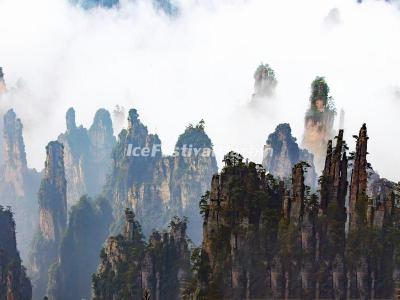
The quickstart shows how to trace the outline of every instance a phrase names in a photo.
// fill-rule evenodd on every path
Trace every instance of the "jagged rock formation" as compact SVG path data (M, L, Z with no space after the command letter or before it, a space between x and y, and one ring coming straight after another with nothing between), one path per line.
M326 150L326 146L329 140L333 138L333 125L336 112L333 103L332 97L329 96L329 88L324 78L322 77L317 77L312 83L311 87L310 106L305 117L305 128L302 147L308 150L314 155L317 172L323 169Z
M97 274L93 275L94 299L141 299L145 294L156 300L169 299L181 299L180 296L190 279L190 254L186 237L186 222L176 218L170 222L170 231L162 233L153 232L147 245L143 242L140 226L134 219L134 213L128 208L125 212L125 220L124 235L109 238L106 245L101 254L101 263Z
M276 81L275 73L271 67L267 64L260 64L257 68L254 74L254 91L251 102L253 104L257 104L261 99L266 98L272 97L274 95L277 84L277 79Z
M0 96L6 92L6 86L4 78L4 75L3 70L0 66Z
M306 176L306 184L314 189L316 188L317 182L317 177L314 166L314 156L306 150L300 149L295 138L292 135L290 125L286 123L278 125L273 133L269 135L265 146L264 144L263 159L262 164L267 172L283 180L285 178L290 178L292 174L292 170L293 166L301 161L307 162L310 166L310 167Z
M108 235L108 229L112 219L112 210L107 200L103 198L99 198L94 201L90 198L83 196L77 204L72 207L70 214L68 227L62 242L58 262L51 267L50 273L48 293L49 299L65 300L74 299L90 299L92 290L91 278L93 273L95 273L99 264L98 254Z
M64 148L62 144L56 141L48 143L46 150L46 158L45 169L39 192L39 228L32 245L32 252L30 256L30 276L32 280L34 299L40 299L45 295L48 283L48 272L51 265L57 261L59 248L67 225L67 202L66 195L67 185L65 177L64 162L63 156Z
M346 200L348 185L347 177L348 165L348 160L346 152L347 148L345 141L343 139L343 130L340 130L336 140L336 145L333 150L332 141L328 142L327 152L324 170L320 179L321 189L320 193L319 218L316 228L316 243L318 251L318 256L316 257L319 275L316 277L315 290L317 297L321 298L346 299L345 248Z
M307 164L302 161L293 167L291 184L278 183L269 175L265 176L264 170L253 163L243 163L242 156L230 152L225 158L225 167L221 174L213 176L211 193L205 195L200 204L204 220L204 239L195 264L195 280L185 292L189 299L282 299L390 299L394 296L399 279L400 227L400 209L395 205L399 200L399 186L383 179L375 180L370 188L371 198L367 196L367 174L370 167L367 161L367 132L364 124L357 139L356 151L348 157L342 129L338 134L335 145L329 140L323 173L320 179L320 195L310 193L310 189L304 183ZM349 161L353 167L348 207L346 207ZM349 221L349 229L346 233L347 217Z
M32 297L32 287L30 281L26 275L25 269L22 265L20 257L17 250L15 230L15 224L12 212L0 206L0 299L15 300L30 300Z
M397 202L395 198L394 184L387 184L382 179L377 182L371 198L367 196L368 178L368 171L371 167L367 160L367 148L368 138L366 125L364 123L357 138L356 151L351 155L354 161L350 187L349 206L349 235L347 249L350 263L348 267L348 278L347 297L357 297L361 299L380 298L390 298L393 294L394 285L393 278L394 270L398 268L398 261L392 261L398 250L397 238L393 239L398 233L398 213Z
M176 150L172 156L162 156L161 142L157 135L149 134L147 128L140 122L136 109L129 110L128 128L121 131L118 142L113 153L114 168L107 187L106 198L113 200L117 220L116 225L121 224L123 219L123 212L126 207L132 207L143 229L145 235L148 236L154 228L159 229L165 227L170 219L174 216L187 216L189 220L189 236L198 243L201 235L197 227L201 222L197 207L199 198L209 187L209 183L212 176L217 170L216 160L213 154L211 141L204 131L204 123L200 122L197 126L189 126L179 138L176 144Z
M103 109L97 111L92 125L89 130L81 126L77 127L75 120L75 112L72 107L67 111L66 118L67 131L58 137L58 141L64 145L64 158L66 177L68 185L67 188L67 199L70 206L78 202L81 196L86 194L91 195L96 195L101 192L102 187L106 181L106 176L109 172L111 167L111 154L115 141L113 133L111 118L109 112Z
M26 258L30 243L31 243L35 228L37 227L38 221L37 215L31 213L38 209L36 196L40 181L40 174L34 169L28 169L23 136L23 127L22 123L13 110L9 110L4 116L2 149L3 147L3 162L0 168L0 205L12 207L15 212L15 218L17 222L17 241L23 258Z
M366 125L364 124L360 131L359 135L357 138L356 151L353 156L354 160L353 172L352 172L350 189L349 208L349 227L350 231L353 231L360 227L363 220L360 220L360 215L357 211L357 206L361 201L366 201L367 193L367 185L368 181L367 168L367 145L368 139Z

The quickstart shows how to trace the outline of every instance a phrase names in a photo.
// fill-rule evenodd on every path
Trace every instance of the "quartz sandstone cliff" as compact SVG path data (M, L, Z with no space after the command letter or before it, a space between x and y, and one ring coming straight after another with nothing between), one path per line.
M37 197L40 181L40 174L34 169L28 168L23 137L23 127L22 123L13 110L9 110L3 117L3 137L2 142L3 156L3 161L0 167L0 205L12 207L15 214L17 237L17 242L23 258L26 258L33 235L38 223L38 219L37 214L31 213L38 210Z
M71 206L79 201L80 197L86 194L93 196L99 194L106 181L106 175L110 172L111 164L111 154L115 141L113 133L111 118L109 112L103 109L97 111L92 125L89 130L81 126L76 125L74 108L70 108L66 114L66 123L67 131L58 137L58 141L64 145L64 158L66 178L68 183L67 190L67 197L69 206Z
M67 214L66 185L63 155L64 148L62 144L56 141L52 141L46 146L46 158L45 169L39 192L39 228L32 245L32 252L30 256L30 276L32 280L33 288L33 299L41 299L46 293L48 282L48 272L51 265L57 261L59 248L67 225Z

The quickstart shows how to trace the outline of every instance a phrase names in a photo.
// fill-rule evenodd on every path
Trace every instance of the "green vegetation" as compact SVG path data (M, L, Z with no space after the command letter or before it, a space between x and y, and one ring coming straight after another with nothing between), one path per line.
M194 126L190 123L186 128L184 133L180 135L176 144L176 148L180 148L184 146L184 145L188 147L191 145L195 148L211 148L211 150L213 146L211 140L205 132L205 121L201 120L198 124Z
M262 79L260 78L267 79L272 82L277 82L274 70L268 65L270 64L265 64L261 63L257 68L254 74L254 79L257 81Z
M329 87L324 77L316 77L316 79L312 82L311 87L311 97L310 95L311 108L314 113L318 113L317 104L317 100L322 100L324 108L328 111L333 112L335 113L336 111L333 98L329 95L330 88Z

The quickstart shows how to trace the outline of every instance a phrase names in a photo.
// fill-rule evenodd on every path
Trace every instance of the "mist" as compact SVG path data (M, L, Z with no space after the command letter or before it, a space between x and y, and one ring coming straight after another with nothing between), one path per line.
M367 1L362 4L347 0L328 1L312 0L305 1L225 0L186 1L176 2L180 13L173 18L155 10L149 1L125 1L117 8L84 10L64 0L1 0L0 5L0 64L3 68L7 85L10 90L0 101L1 111L13 107L24 124L24 135L30 167L42 169L44 165L45 145L65 130L65 111L72 106L76 111L77 123L89 127L97 109L103 107L112 111L115 105L137 109L141 119L151 132L160 134L165 154L171 153L178 137L189 123L205 120L207 132L214 143L219 162L228 150L235 150L255 161L261 162L263 145L268 136L280 122L289 122L300 143L303 133L304 115L309 103L310 85L315 76L325 76L339 112L342 108L346 111L345 130L350 149L355 146L351 136L357 133L363 123L367 123L370 138L369 159L375 170L388 179L400 181L400 146L398 117L400 112L400 42L398 38L400 27L400 12L397 6L381 1ZM255 109L249 105L253 88L253 73L260 62L268 63L275 71L278 82L275 96Z

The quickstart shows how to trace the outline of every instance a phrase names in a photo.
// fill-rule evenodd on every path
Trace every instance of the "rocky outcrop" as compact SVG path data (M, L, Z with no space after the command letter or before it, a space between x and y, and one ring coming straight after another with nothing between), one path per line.
M23 258L26 258L31 240L38 223L37 215L31 213L37 210L37 196L36 196L40 181L40 175L36 170L28 168L23 137L23 127L22 123L13 110L9 110L4 116L2 149L3 147L3 162L0 168L0 205L12 207L15 212L15 218L17 222L17 241Z
M0 299L15 300L30 300L32 297L32 289L30 281L26 275L25 269L22 265L16 244L15 225L12 212L11 211L0 206Z
M113 153L113 171L107 186L106 198L113 199L114 206L117 219L116 228L120 228L123 220L123 212L126 207L132 208L142 226L144 234L148 236L154 228L160 229L165 227L173 216L186 216L190 219L188 232L190 237L196 242L200 242L201 236L197 226L202 223L198 212L198 200L205 191L209 189L209 183L213 173L217 172L217 164L213 154L211 141L204 130L204 123L202 122L195 126L190 125L179 138L173 156L162 156L161 141L157 135L149 134L147 129L140 121L136 110L132 109L129 113L128 128L121 131L118 142Z
M98 272L93 276L94 299L141 299L145 295L155 300L170 299L181 299L181 294L190 279L190 254L186 237L186 222L176 218L170 222L170 231L162 233L153 232L147 245L143 242L140 226L135 220L133 211L126 209L125 217L124 235L109 238L106 245L101 254L101 263Z
M312 83L311 87L310 106L305 117L305 129L302 143L302 147L308 150L314 155L317 172L323 169L327 142L333 138L333 125L336 112L333 103L332 97L329 96L329 88L324 78L322 77L317 77Z
M263 99L272 97L274 95L277 84L277 79L276 81L275 73L271 67L267 64L260 64L257 68L254 74L254 94L253 92L251 103L254 105Z
M111 154L115 141L113 133L111 118L109 112L103 109L97 111L92 125L89 130L81 126L77 127L75 119L75 112L72 107L67 111L66 120L67 131L58 137L58 141L64 145L64 158L66 177L68 185L67 190L67 199L70 206L78 202L81 196L86 194L91 195L96 195L101 192L102 188L106 181L106 176L109 172L111 167Z
M93 199L83 196L77 204L72 207L70 214L68 227L62 241L60 250L59 259L51 268L49 275L49 284L48 293L49 299L65 300L74 299L90 299L92 290L91 278L93 273L95 273L99 264L98 254L108 235L108 229L112 219L112 213L111 208L107 200L103 198Z
M293 166L301 161L307 162L310 166L306 175L306 184L314 189L317 187L317 177L314 166L314 156L306 150L300 149L295 138L292 135L291 129L289 124L285 123L278 125L273 133L269 135L265 146L264 144L263 159L262 164L268 173L281 179L290 178L292 174L292 170Z
M56 141L48 143L46 150L46 159L44 175L39 191L39 228L32 246L32 252L30 258L30 276L32 280L34 299L40 299L45 295L48 284L48 272L51 265L57 261L59 248L67 225L67 200L66 198L67 184L65 177L63 154L64 149L62 144Z

